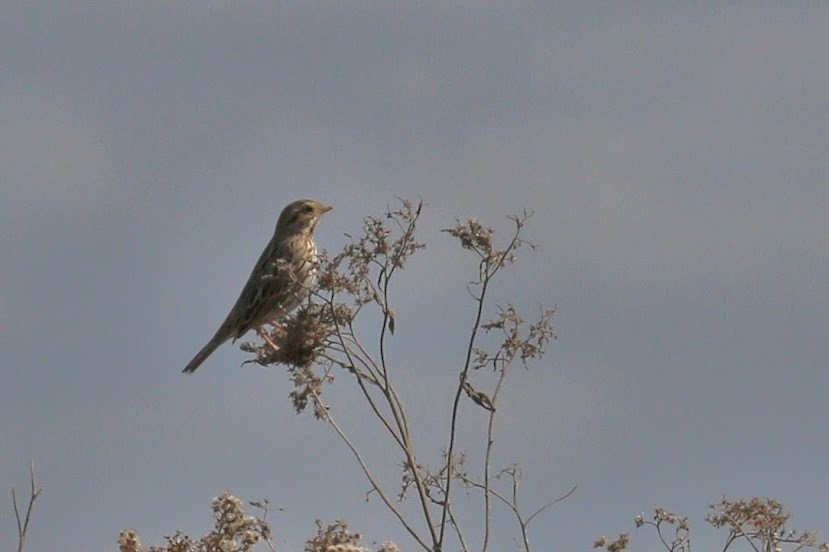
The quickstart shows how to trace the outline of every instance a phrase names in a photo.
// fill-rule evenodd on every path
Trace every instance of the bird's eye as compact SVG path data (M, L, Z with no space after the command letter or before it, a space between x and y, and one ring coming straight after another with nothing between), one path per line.
M313 211L313 207L309 204L304 206L303 210L305 213L309 213Z

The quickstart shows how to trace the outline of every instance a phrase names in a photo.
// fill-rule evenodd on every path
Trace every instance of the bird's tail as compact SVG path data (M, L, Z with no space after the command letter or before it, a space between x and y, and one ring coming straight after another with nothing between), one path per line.
M217 334L198 352L183 370L184 373L191 374L221 345L226 341L226 338L223 339Z

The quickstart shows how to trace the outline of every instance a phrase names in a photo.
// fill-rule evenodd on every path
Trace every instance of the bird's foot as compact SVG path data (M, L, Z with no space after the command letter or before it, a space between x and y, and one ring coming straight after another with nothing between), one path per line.
M262 328L258 328L257 333L262 340L274 351L277 351L281 348L273 342L268 335Z

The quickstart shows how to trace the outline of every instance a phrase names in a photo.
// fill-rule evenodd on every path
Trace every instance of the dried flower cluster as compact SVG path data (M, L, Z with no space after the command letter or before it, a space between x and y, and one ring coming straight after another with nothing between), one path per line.
M627 549L629 542L629 534L625 533L621 533L616 539L612 540L604 536L598 538L593 544L593 548L604 548L609 552L622 552Z
M709 507L710 511L706 519L715 529L725 528L728 532L722 551L726 552L738 540L745 540L752 550L768 552L783 552L783 545L789 545L793 551L811 549L820 552L829 552L829 542L818 542L815 532L790 530L785 527L790 516L780 503L773 498L754 498L733 500L725 498ZM646 520L643 513L634 517L635 527L653 526L664 548L670 552L690 552L690 526L687 517L681 517L663 508L656 508L651 520ZM613 542L603 536L594 542L594 548L605 548L610 552L620 552L626 549L629 539L627 534L623 534ZM671 526L675 532L669 539L662 531Z
M498 307L496 316L490 320L481 324L481 329L488 333L497 330L502 334L502 341L496 353L491 355L481 348L475 348L475 359L472 367L478 369L491 364L494 370L501 369L517 358L526 367L529 361L538 359L543 356L550 341L556 339L552 323L552 319L555 313L555 308L544 308L535 322L528 324L512 304L508 304L504 307Z
M306 304L279 324L272 327L266 335L274 346L270 344L256 345L249 343L243 343L242 349L256 354L256 358L250 361L264 366L277 363L286 365L290 368L311 366L317 359L326 346L329 338L333 332L332 311L323 305L311 304Z
M119 534L118 542L119 552L251 552L257 543L264 542L272 549L270 527L265 519L268 504L250 503L264 510L261 518L246 515L243 503L226 490L212 500L212 508L215 522L213 531L196 540L181 532L165 537L166 545L146 548L141 544L137 531L133 529L124 530Z
M753 546L771 550L781 549L779 545L784 544L795 545L798 549L811 548L824 552L829 552L829 542L819 542L815 532L793 530L786 527L790 515L786 512L781 503L774 499L754 497L753 498L732 500L725 498L718 502L710 505L710 512L706 519L715 528L724 528L729 532L728 543L741 539L748 541Z
M320 399L324 384L334 380L329 370L331 363L327 355L337 323L334 319L351 317L347 306L340 304L332 308L326 304L306 304L280 324L273 326L266 335L271 342L262 344L243 343L241 349L255 354L255 358L249 361L265 366L276 364L284 364L290 375L294 388L289 395L297 413L303 412L310 402L314 406L316 418L321 418L323 405ZM315 364L321 366L325 369L320 373L314 369Z
M319 279L319 287L323 296L335 296L343 294L358 307L374 302L383 307L383 289L386 282L396 269L402 269L409 258L426 246L415 239L416 222L421 212L423 204L400 199L398 209L388 209L383 217L366 217L363 222L362 234L358 239L346 234L351 240L339 254L330 259L324 255L321 262Z
M487 276L491 277L498 270L504 266L511 264L516 261L516 252L524 246L535 249L534 245L521 238L521 231L533 213L525 210L520 216L516 215L510 217L514 224L514 230L513 237L502 250L497 247L494 240L494 230L481 224L477 219L471 218L464 221L457 220L454 227L442 230L459 240L462 247L477 254L481 261L482 274L478 283L482 283Z
M181 532L165 537L166 545L146 548L142 545L137 531L133 529L122 530L117 541L120 552L252 552L256 543L264 543L267 548L274 552L269 525L266 520L268 502L260 503L251 501L250 505L261 509L264 513L258 518L246 515L243 503L237 498L226 491L213 499L212 506L215 523L213 531L198 539L193 539ZM361 545L362 534L349 530L347 522L340 520L328 526L317 520L317 535L306 542L304 552L374 552L369 548ZM392 541L386 541L377 547L375 552L400 552L400 548Z
M654 527L658 537L665 548L671 552L690 552L690 524L687 517L681 517L664 508L660 507L655 509L651 520L645 520L644 514L635 515L634 522L637 528L647 525ZM672 536L669 531L673 531Z
M140 542L137 530L132 529L121 530L118 540L119 552L144 552L145 549Z
M350 531L347 521L339 520L327 526L317 519L317 535L306 542L304 552L373 552L368 548L359 544L363 536L359 533ZM389 541L380 545L376 552L399 552L399 549L395 543Z
M327 412L328 407L321 399L324 384L329 383L333 380L333 376L327 371L320 375L310 365L296 368L290 370L291 374L291 378L294 388L289 394L291 401L296 412L301 413L311 403L313 407L315 418L319 419L323 419Z

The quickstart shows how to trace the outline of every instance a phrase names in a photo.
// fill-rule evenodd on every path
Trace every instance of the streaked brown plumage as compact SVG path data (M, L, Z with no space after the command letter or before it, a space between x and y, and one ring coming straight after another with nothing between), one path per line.
M322 215L332 208L308 198L294 202L285 207L279 217L274 234L253 269L249 278L232 309L213 337L196 355L184 369L184 373L193 373L213 351L228 340L235 340L241 337L249 330L258 328L285 315L301 304L316 282L316 270L317 250L313 237L313 233Z

